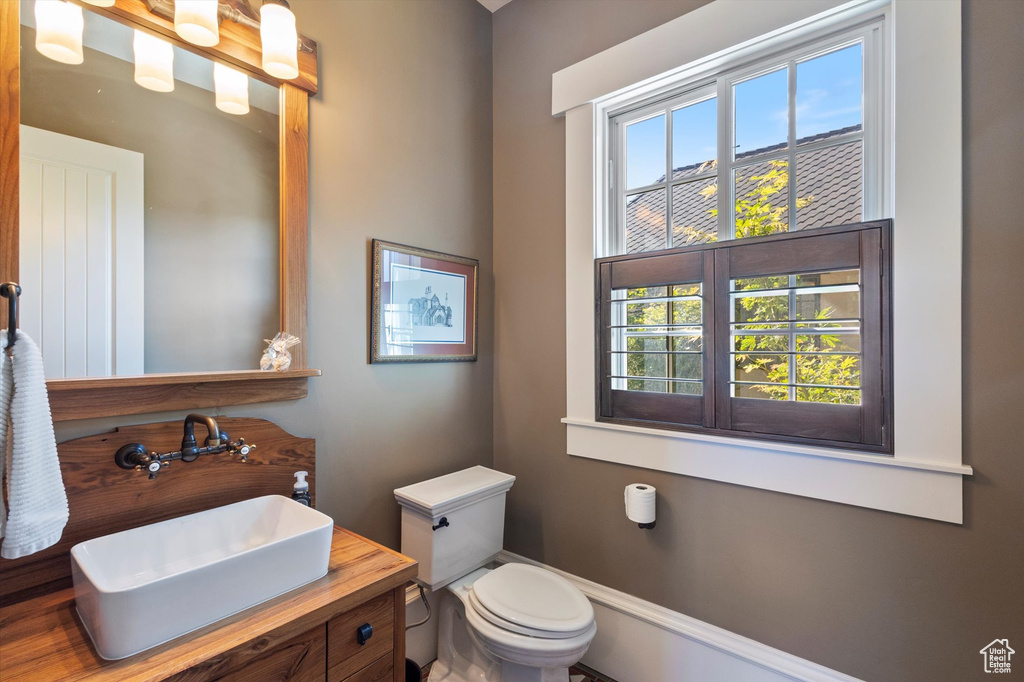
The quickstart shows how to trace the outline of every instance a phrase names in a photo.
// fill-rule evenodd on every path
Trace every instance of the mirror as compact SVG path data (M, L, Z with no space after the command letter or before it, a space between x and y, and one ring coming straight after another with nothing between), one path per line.
M216 106L213 61L165 43L152 49L173 51L173 91L161 93L138 85L145 75L134 60L153 46L137 45L134 29L85 10L82 63L66 65L45 56L37 49L35 1L21 1L21 133L19 269L22 288L20 326L41 345L47 379L83 377L256 369L264 345L280 328L279 89L238 73L248 88L248 112L241 114L226 113Z

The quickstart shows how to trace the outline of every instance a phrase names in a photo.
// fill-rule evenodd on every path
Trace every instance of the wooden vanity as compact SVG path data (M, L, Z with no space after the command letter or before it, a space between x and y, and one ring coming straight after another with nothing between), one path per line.
M5 607L0 612L0 678L6 682L102 680L128 682L167 680L195 682L213 681L373 682L405 679L405 596L407 583L417 574L415 561L346 530L335 527L328 575L313 583L160 646L120 661L105 661L97 655L75 611L73 590L68 588ZM373 634L361 645L356 632L367 623Z
M36 554L14 560L0 559L0 679L4 682L146 681L323 682L405 680L405 587L418 573L415 561L345 529L334 527L328 574L307 585L154 648L117 662L100 659L75 610L69 551L73 545L92 538L268 494L290 494L295 470L310 471L310 482L315 481L315 440L293 436L267 420L235 417L217 419L221 429L258 445L245 464L226 456L210 455L190 463L176 462L152 481L144 472L119 470L112 455L124 443L139 442L160 453L177 448L183 434L181 421L136 425L59 444L58 452L70 506L70 520L59 543ZM367 623L373 634L360 645L356 632Z

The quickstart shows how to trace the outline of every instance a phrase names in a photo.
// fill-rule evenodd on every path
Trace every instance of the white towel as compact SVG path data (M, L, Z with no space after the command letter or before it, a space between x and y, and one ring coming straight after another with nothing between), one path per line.
M6 486L9 516L0 496L0 535L3 539L0 556L7 559L15 559L44 549L58 542L69 517L67 499L61 475L45 381L42 358L38 346L24 333L18 330L11 358L7 353L7 331L0 331L0 371L0 461L3 466L0 475Z

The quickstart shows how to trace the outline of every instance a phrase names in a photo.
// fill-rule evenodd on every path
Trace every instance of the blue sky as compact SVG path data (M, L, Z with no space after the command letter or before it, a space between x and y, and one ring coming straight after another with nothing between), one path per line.
M862 116L862 45L856 44L798 64L796 108L797 139L860 123ZM736 117L736 154L786 142L788 126L788 70L784 68L737 84L734 93ZM716 98L711 98L672 112L673 120L672 168L677 168L713 159L716 154ZM658 182L665 174L666 123L664 114L627 127L626 174L629 188Z

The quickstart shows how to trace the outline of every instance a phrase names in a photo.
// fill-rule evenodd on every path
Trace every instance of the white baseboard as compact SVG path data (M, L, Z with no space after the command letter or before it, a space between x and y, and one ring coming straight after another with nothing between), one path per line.
M503 550L497 559L502 563L515 562L539 566L562 576L578 587L594 605L599 632L581 663L622 682L777 682L781 680L796 680L802 682L861 682L855 678L652 603Z

